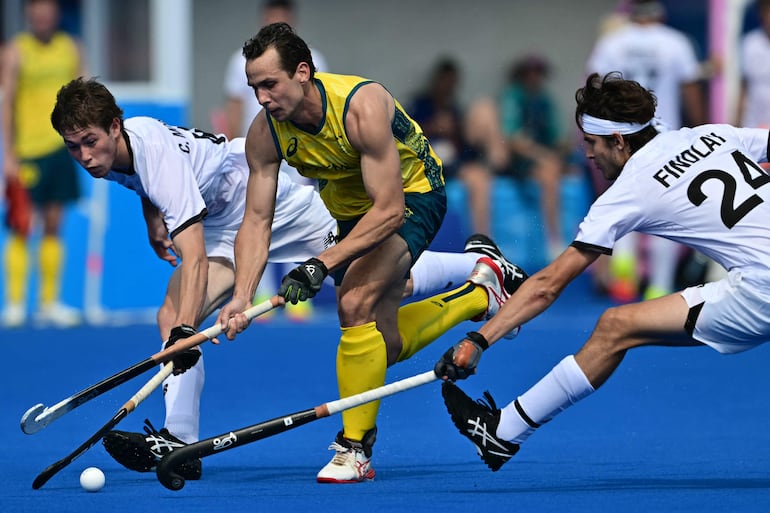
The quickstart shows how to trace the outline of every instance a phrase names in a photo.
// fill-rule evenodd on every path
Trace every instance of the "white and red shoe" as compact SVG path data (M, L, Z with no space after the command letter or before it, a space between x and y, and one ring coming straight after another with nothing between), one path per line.
M371 463L372 447L376 438L376 427L365 434L363 440L359 442L344 438L342 430L338 433L336 439L328 448L336 452L331 461L317 473L317 482L322 483L340 484L357 483L372 480L376 475Z
M487 320L493 317L507 300L527 277L526 273L510 262L504 261L509 265L504 267L495 259L485 256L478 260L467 281L486 288L488 296L488 303L486 311L471 319L475 321ZM517 327L503 337L509 339L515 338L521 327Z

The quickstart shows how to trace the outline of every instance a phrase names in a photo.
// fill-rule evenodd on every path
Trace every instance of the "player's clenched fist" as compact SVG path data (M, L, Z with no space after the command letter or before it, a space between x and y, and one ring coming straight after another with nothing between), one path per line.
M201 356L201 351L196 345L176 355L173 359L174 368L173 373L176 375L181 374L195 365ZM164 347L165 350L174 345L178 340L191 337L197 333L197 330L191 326L182 324L171 329L169 338Z
M474 331L466 333L466 338L457 343L446 351L435 365L434 370L437 377L444 378L454 381L461 379L465 379L475 373L479 361L484 350L488 348L489 344L483 335Z
M322 261L314 257L289 272L282 280L278 295L284 297L286 301L296 305L300 301L304 301L315 296L321 288L323 281L328 274L328 270Z

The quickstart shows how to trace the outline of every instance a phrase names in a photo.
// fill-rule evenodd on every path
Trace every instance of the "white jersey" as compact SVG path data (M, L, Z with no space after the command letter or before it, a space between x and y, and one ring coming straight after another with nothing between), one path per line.
M672 28L660 23L642 25L635 23L630 23L609 33L598 40L587 62L587 73L595 72L602 75L615 71L620 71L625 79L636 81L656 95L658 101L656 115L669 128L676 129L682 126L680 111L680 89L683 84L695 82L699 77L699 65L691 43L684 34Z
M593 204L579 227L574 246L609 253L618 239L632 231L657 235L686 245L708 256L728 270L741 270L746 277L757 271L767 277L770 266L770 177L755 162L768 160L768 129L737 128L729 125L703 125L692 129L685 128L660 134L631 156L617 179Z
M126 140L133 159L133 169L130 174L111 170L104 178L117 182L149 200L162 214L169 233L172 237L191 224L202 220L207 242L207 249L215 247L218 238L225 241L227 247L217 249L215 253L233 260L232 243L244 216L246 187L249 173L243 138L228 140L223 136L170 125L149 117L135 117L124 120ZM296 184L283 173L279 173L274 217L272 227L270 261L302 261L323 251L332 242L328 233L336 225L313 187ZM292 251L301 243L314 240L321 241L310 254L304 247L301 251Z
M746 84L747 94L743 112L741 114L741 125L749 127L770 127L770 38L764 30L758 28L746 34L741 41L740 54L741 75Z

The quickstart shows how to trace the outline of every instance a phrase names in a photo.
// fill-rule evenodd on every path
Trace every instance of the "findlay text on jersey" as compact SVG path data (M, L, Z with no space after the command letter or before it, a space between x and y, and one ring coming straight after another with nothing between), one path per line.
M726 139L718 135L714 132L700 137L701 144L693 144L687 149L679 153L662 168L657 171L652 177L666 188L671 187L670 178L676 179L686 172L687 168L707 157L718 147L725 143Z

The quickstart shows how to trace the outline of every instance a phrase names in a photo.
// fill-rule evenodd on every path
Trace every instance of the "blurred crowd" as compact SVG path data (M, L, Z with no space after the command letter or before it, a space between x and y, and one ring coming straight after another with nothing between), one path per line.
M415 94L409 112L422 126L442 158L449 187L461 186L465 204L453 206L462 210L463 232L485 232L498 239L503 248L513 253L525 245L524 251L511 256L522 265L538 267L554 258L570 243L588 204L610 185L583 156L581 142L569 112L560 112L551 87L557 71L544 53L514 55L500 78L496 96L476 98L465 106L458 101L463 68L453 56L444 56L435 63L422 90ZM654 0L620 0L615 10L606 15L584 68L586 74L618 72L652 90L657 97L656 123L659 131L720 121L745 126L767 126L770 110L770 66L765 64L770 50L770 1L758 0L753 7L760 26L740 37L741 84L740 97L733 119L717 120L708 115L709 81L721 71L719 59L699 58L693 36L668 24L665 3ZM665 239L632 234L619 241L611 257L602 257L592 269L595 291L620 303L659 297L703 280L708 273L719 273L706 258ZM499 196L499 190L513 189L517 201L510 201L511 195ZM543 236L534 241L526 235L533 228ZM510 231L512 220L518 221L518 231ZM581 200L568 202L570 195Z
M410 98L401 98L408 112L421 126L443 162L451 203L447 223L461 239L478 231L494 238L511 258L532 271L550 261L569 244L590 201L609 186L583 156L580 139L570 112L561 111L552 87L560 72L544 53L513 54L499 77L490 77L498 92L462 102L463 65L453 54L439 57ZM698 59L693 36L667 24L665 3L655 0L620 0L615 10L607 14L585 66L585 73L618 71L655 92L658 102L657 120L660 131L711 122L707 106L709 80L720 71L720 61ZM717 272L702 255L694 255L666 240L634 236L621 241L612 257L601 258L592 270L596 291L620 302L661 296ZM742 34L739 48L741 87L737 105L728 122L743 126L770 126L770 0L756 0L750 8L758 26ZM77 325L81 317L60 301L61 261L66 257L58 233L62 209L78 198L75 190L70 196L45 198L37 204L35 218L44 234L40 250L41 291L37 312L40 320L59 326ZM18 127L9 113L29 82L22 79L26 64L15 37L8 40L0 54L3 146L4 184L12 183L20 173L20 165L31 160L18 153ZM20 326L26 322L28 259L28 234L9 223L5 212L3 325ZM225 104L210 119L214 129L231 137L242 136L259 107L244 79L241 52L235 48L224 81ZM58 33L58 2L51 0L29 0L25 3L28 26L24 34L43 45ZM262 3L257 25L278 21L295 22L292 1L271 0ZM312 304L288 313L297 321L312 316ZM275 289L275 279L283 269L267 273L262 293ZM321 52L313 49L314 59L323 72L326 62ZM41 7L54 11L40 22ZM64 70L68 73L83 73L80 62L77 71ZM71 49L79 60L77 43ZM42 30L34 24L48 23Z

